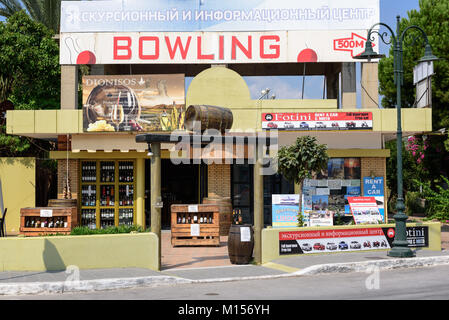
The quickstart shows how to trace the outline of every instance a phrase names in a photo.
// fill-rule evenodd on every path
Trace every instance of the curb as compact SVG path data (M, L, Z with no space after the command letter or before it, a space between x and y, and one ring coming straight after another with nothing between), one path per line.
M340 273L361 272L367 272L371 267L376 267L380 270L390 270L402 268L413 268L445 265L449 265L449 256L438 256L436 257L408 258L403 258L384 260L375 260L360 262L325 264L311 266L295 272L277 275L252 276L244 277L220 278L203 279L195 280L170 276L157 276L126 278L104 279L77 281L41 282L19 283L8 283L0 284L0 295L58 294L67 293L105 291L105 290L126 289L140 287L152 287L181 284L212 283L252 280L258 280L284 278L297 277L310 275Z

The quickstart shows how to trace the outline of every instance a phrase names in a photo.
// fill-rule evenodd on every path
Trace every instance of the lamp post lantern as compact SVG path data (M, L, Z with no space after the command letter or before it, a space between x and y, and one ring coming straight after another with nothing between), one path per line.
M403 44L404 38L408 30L413 29L419 30L424 39L425 45L425 56L418 62L431 62L439 59L432 54L428 38L423 29L415 25L409 26L400 34L400 17L397 15L397 24L396 35L389 26L381 22L375 24L369 29L364 52L353 59L365 59L370 60L384 57L384 55L374 52L372 45L373 38L371 34L375 33L379 34L380 38L384 43L393 45L394 61L394 80L397 90L397 100L396 104L397 116L397 192L396 213L393 217L395 221L395 236L392 249L388 252L388 256L395 257L412 257L416 254L408 247L406 228L406 224L407 216L404 212L405 208L403 193L402 156L402 135L401 112L401 88L403 84ZM390 40L383 38L388 34L385 32L381 34L373 28L379 26L383 26L387 28L391 34Z

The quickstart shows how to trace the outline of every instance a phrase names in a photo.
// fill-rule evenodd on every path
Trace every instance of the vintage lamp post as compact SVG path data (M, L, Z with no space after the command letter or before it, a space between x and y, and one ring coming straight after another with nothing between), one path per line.
M365 59L369 60L385 57L373 51L372 42L375 38L371 37L373 33L378 33L382 41L386 44L393 44L394 60L394 79L397 89L397 103L396 107L397 113L397 190L398 196L396 204L397 213L394 216L396 228L393 244L393 248L387 254L392 257L412 257L416 254L408 247L408 243L406 237L406 224L407 216L404 212L405 208L403 194L402 157L402 137L401 114L401 87L403 84L403 44L404 38L408 30L413 29L419 30L425 41L425 53L418 63L430 63L439 59L432 54L430 45L426 34L422 28L414 25L408 27L400 34L400 17L397 15L397 23L396 36L388 25L380 22L375 24L369 29L364 52L353 59ZM372 30L377 26L385 26L390 32L392 37L388 40L383 38L388 34L385 32L381 34L376 30Z

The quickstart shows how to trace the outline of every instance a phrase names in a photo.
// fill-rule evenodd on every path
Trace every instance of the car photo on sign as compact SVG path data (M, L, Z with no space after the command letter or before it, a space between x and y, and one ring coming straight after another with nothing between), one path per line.
M312 247L309 245L311 244L305 243L301 245L301 249L304 251L312 251Z

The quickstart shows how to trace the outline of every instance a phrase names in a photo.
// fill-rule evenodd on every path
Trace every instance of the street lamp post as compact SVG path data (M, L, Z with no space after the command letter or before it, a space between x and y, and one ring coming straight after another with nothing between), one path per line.
M439 59L432 54L430 45L426 34L422 28L414 25L408 27L400 34L400 17L397 15L397 24L396 35L388 25L380 22L375 24L369 29L364 52L353 59L365 59L370 60L384 57L384 55L374 52L372 45L372 33L378 33L382 41L386 44L393 44L394 60L394 79L397 89L397 102L396 106L397 114L397 192L396 213L393 218L395 219L395 237L393 243L393 248L388 252L388 256L395 257L413 257L415 254L408 246L406 230L406 224L407 216L404 212L405 208L403 194L402 156L402 135L401 112L401 87L403 84L403 44L404 38L408 30L415 29L420 31L425 41L425 56L418 62L425 63L429 63ZM383 38L388 34L385 32L380 35L379 31L373 29L378 26L383 26L390 30L391 36L390 40Z

